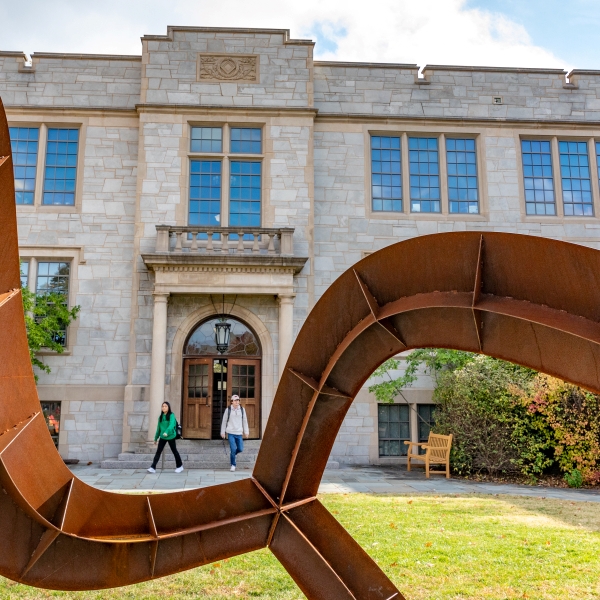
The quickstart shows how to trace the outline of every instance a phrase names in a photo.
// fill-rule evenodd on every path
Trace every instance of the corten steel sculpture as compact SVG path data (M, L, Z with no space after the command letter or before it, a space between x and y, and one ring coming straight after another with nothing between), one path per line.
M121 586L159 577L268 546L310 599L402 599L396 587L315 497L332 445L352 400L373 370L387 358L412 347L443 347L478 352L526 365L600 393L600 252L571 244L512 234L464 232L426 236L402 242L371 255L340 276L313 309L298 336L279 385L252 478L198 490L147 496L109 493L85 485L68 470L54 448L40 409L27 347L21 299L12 164L6 119L0 104L0 322L4 336L0 349L0 483L4 493L0 492L0 574L18 582L51 589L80 590Z

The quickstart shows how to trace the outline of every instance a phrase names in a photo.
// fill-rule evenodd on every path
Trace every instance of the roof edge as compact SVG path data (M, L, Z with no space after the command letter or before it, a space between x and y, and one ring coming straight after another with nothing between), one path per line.
M95 54L69 53L36 52L32 54L32 58L62 58L76 60L80 59L83 60L107 60L142 61L142 55L117 55Z
M398 63L386 63L356 62L334 61L314 61L314 66L328 67L355 68L402 69L409 69L418 70L418 64Z
M477 66L448 65L426 65L423 69L423 74L427 71L456 71L479 72L501 72L524 73L563 74L561 75L566 75L568 71L561 69L537 68L503 67Z
M156 41L173 41L173 32L178 31L217 33L233 33L274 34L279 34L283 36L285 44L302 45L315 45L314 40L302 39L292 39L290 36L290 29L250 28L218 27L205 27L169 25L167 28L167 35L146 35L142 36L141 40Z

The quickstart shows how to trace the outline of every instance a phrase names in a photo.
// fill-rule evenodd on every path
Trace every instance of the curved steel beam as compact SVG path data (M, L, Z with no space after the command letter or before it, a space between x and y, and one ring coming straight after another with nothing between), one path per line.
M510 234L464 232L425 236L398 243L368 257L340 276L312 310L297 338L280 381L252 478L209 488L156 495L122 495L94 489L74 477L55 450L41 414L27 347L21 297L12 165L7 125L0 103L0 321L5 336L0 349L0 487L0 526L7 542L0 546L0 573L16 581L49 589L80 590L121 586L158 577L268 546L310 599L399 600L402 594L315 497L335 438L353 399L376 366L399 352L417 347L444 347L478 352L512 361L551 374L600 393L600 251L552 240Z

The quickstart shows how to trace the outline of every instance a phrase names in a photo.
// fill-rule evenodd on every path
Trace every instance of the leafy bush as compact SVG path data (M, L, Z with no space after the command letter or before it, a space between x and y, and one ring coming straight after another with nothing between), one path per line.
M581 477L581 483L600 484L600 397L558 379L501 360L469 353L449 350L421 349L408 355L404 374L394 379L389 372L399 368L398 360L387 361L373 375L388 379L369 387L379 402L391 402L416 380L418 369L422 368L435 379L434 399L437 404L435 432L454 435L451 459L452 470L460 474L485 471L490 473L519 472L534 480L551 469L560 469L570 485Z
M476 355L459 369L449 369L438 375L434 398L438 406L434 430L439 433L454 434L451 460L454 470L460 473L487 471L492 474L518 470L516 464L521 452L519 438L512 435L523 411L518 408L519 393L524 392L534 375L531 371L506 362Z
M52 293L41 295L36 295L24 286L21 290L30 357L32 365L47 373L51 372L50 367L37 357L37 353L44 348L60 354L64 352L64 347L61 343L59 332L64 331L77 316L80 310L79 305L69 309L66 302L66 298L62 294Z
M572 472L564 474L564 478L568 485L573 488L578 488L582 487L584 480L583 476L580 470L574 469Z

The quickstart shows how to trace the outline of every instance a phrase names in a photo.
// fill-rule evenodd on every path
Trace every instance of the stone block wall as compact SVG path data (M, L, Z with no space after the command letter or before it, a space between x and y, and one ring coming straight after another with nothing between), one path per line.
M105 123L83 122L83 171L77 174L82 179L80 208L64 212L53 207L18 207L19 243L25 256L31 249L35 249L39 260L59 260L66 257L71 249L78 249L71 263L70 288L72 303L81 307L80 315L70 328L67 352L62 355L46 355L43 360L52 368L51 374L39 373L39 385L60 384L125 385L127 377L131 316L134 229L137 174L137 128L121 126L117 123Z
M553 120L573 120L582 121L598 119L600 112L600 71L572 71L567 83L567 72L559 69L523 69L441 66L425 66L419 80L417 65L375 65L354 63L315 62L315 107L324 114L360 114L378 116L395 116L494 119ZM494 103L494 97L502 98L500 105Z
M265 106L304 107L312 105L312 88L311 75L313 42L306 40L289 40L289 32L278 30L217 30L206 28L189 28L169 27L167 36L146 36L142 38L144 60L141 101L145 103L238 106ZM203 79L197 77L197 66L198 53L212 54L255 55L259 57L257 81L245 79L239 81L226 75Z
M121 450L123 415L123 401L91 401L83 399L79 401L72 400L63 403L63 411L61 417L61 431L59 435L59 450L64 458L75 458L84 463L89 461L96 462L109 458L116 457Z
M49 107L103 107L115 109L134 109L140 98L141 66L141 56L110 56L39 53L32 54L32 63L30 67L25 67L23 53L0 53L0 94L5 105Z

